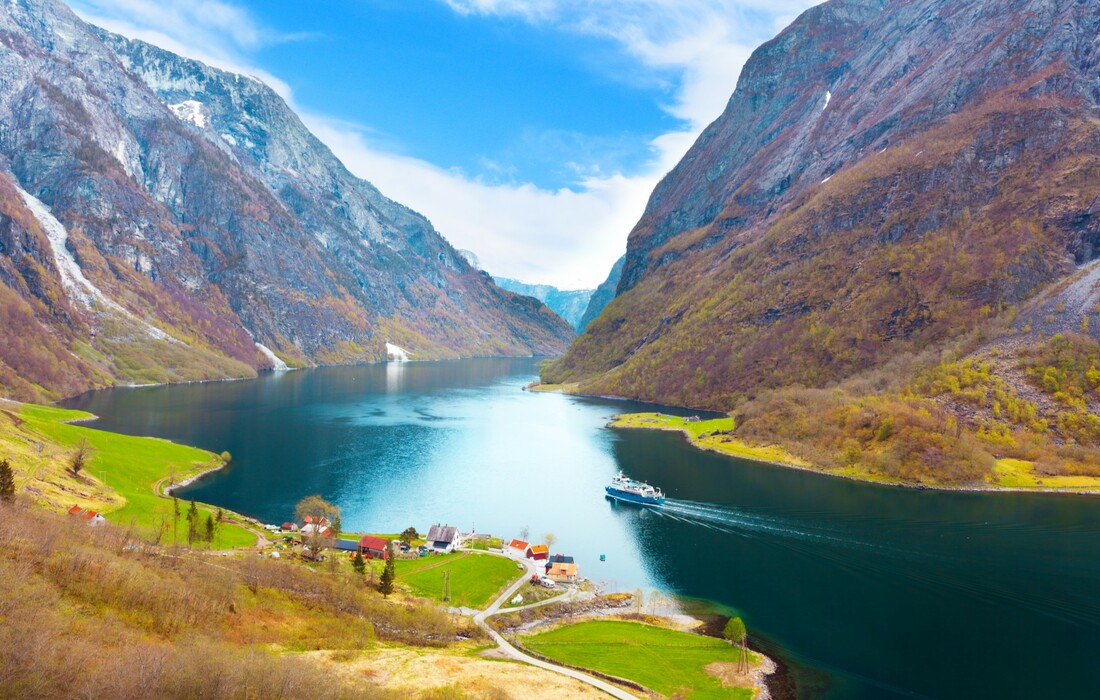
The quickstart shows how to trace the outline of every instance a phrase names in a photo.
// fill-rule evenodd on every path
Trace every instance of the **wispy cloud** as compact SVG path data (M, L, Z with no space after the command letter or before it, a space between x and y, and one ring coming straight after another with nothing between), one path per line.
M440 0L456 12L465 15L511 16L536 25L545 25L558 30L611 39L643 65L652 69L671 70L679 74L679 87L672 103L666 106L670 113L692 125L690 130L697 132L719 115L734 87L741 68L753 49L789 23L794 17L821 0Z

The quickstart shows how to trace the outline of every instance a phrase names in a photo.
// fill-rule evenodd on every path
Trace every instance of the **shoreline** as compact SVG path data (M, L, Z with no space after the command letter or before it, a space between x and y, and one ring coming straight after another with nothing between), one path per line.
M614 416L604 427L613 429L636 430L654 430L680 433L693 448L770 467L795 470L872 485L919 490L964 493L986 493L993 494L1006 493L1078 496L1100 496L1100 485L1093 487L1076 487L1038 486L1034 487L979 485L955 485L907 482L848 473L840 473L811 465L799 464L744 454L736 454L701 442L685 428L666 425L644 425L616 424L623 417L638 414L622 413ZM565 385L544 385L536 380L525 386L522 390L540 393L559 393L564 395L612 401L638 403L659 407L713 414L718 413L711 410L661 404L618 396L585 394L569 391L565 387L577 387L576 383Z
M159 495L169 498L173 496L173 491L178 488L184 488L194 483L204 477L226 468L229 464L218 457L218 463L201 469L195 473L187 476L181 480L165 487L163 482L172 477L165 477L154 484L154 491Z
M638 414L618 414L604 426L611 429L632 430L653 430L680 433L687 443L696 449L775 468L790 469L879 486L932 491L970 493L1016 493L1075 496L1100 496L1100 488L1048 487L1007 487L969 485L955 486L905 482L886 479L879 479L852 474L834 472L822 468L731 453L702 443L685 428L666 425L645 425L617 424L622 417Z

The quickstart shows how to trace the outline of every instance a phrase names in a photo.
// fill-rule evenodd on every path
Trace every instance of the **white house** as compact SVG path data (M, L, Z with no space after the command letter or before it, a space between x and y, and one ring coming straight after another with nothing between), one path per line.
M426 539L427 541L426 546L430 549L440 552L452 552L461 544L460 534L456 526L435 524L430 527Z

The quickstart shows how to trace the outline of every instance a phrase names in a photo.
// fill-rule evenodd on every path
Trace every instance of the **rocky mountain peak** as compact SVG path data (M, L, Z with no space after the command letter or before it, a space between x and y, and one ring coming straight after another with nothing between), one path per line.
M37 336L62 335L64 344L84 343L92 350L78 355L76 386L94 386L109 377L169 379L248 374L279 361L297 365L382 359L389 341L423 358L505 354L555 354L568 342L572 330L543 306L502 290L468 264L421 215L385 197L369 183L351 175L275 92L255 78L233 74L89 26L54 0L23 0L6 4L0 14L0 125L0 172L11 192L0 209L0 227L10 233L0 255L0 273L19 294L2 302L33 321ZM61 278L41 222L17 194L21 190L40 202L66 231L66 246L83 275L115 306L144 323L164 330L165 339L122 332L105 303L73 307L74 325L59 326ZM12 369L12 354L0 350L0 381L7 391L35 397ZM45 382L45 392L70 392L59 382Z

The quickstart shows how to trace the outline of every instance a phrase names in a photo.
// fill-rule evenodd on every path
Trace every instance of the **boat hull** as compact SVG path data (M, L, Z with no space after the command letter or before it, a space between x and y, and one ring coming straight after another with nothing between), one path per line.
M617 489L606 485L605 489L607 496L616 500L631 503L643 505L662 505L665 501L665 497L648 497Z

